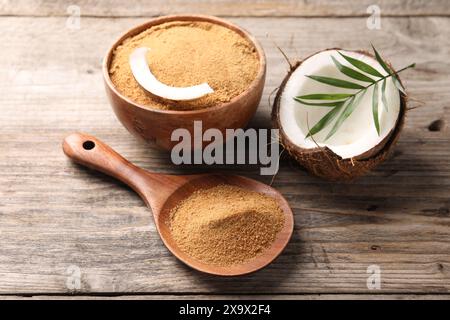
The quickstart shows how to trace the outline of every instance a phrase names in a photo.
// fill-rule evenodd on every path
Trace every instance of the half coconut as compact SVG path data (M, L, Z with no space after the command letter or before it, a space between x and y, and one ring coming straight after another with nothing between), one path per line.
M348 80L361 86L367 86L369 80L363 81L348 78L336 67L337 63L351 69L352 65L343 56L359 60L370 66L384 76L388 74L374 56L364 51L350 51L338 49L328 49L319 52L293 65L281 85L277 93L272 111L272 118L274 125L280 132L280 142L289 154L312 174L330 180L350 180L365 174L374 168L386 158L399 136L403 125L406 109L406 95L397 88L402 85L397 75L395 79L387 78L382 95L377 93L381 90L381 83L368 89L359 98L358 104L350 115L340 124L339 128L330 136L333 126L338 120L331 121L327 127L314 134L310 135L311 129L330 112L330 106L319 106L317 102L324 101L303 100L306 105L293 98L300 96L308 96L320 92L324 92L332 94L355 93L355 89L334 87L310 78L311 75L344 80ZM378 129L375 124L373 113L373 99L378 100ZM365 74L368 78L377 79L373 75Z

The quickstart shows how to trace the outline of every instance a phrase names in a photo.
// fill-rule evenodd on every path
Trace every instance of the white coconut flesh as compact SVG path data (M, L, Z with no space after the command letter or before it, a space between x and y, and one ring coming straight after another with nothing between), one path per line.
M356 157L370 150L376 146L395 128L400 110L400 94L390 77L386 81L386 98L388 106L387 113L382 103L381 85L382 81L378 82L378 106L380 133L378 135L374 122L372 111L373 86L369 88L354 111L330 138L326 139L327 135L333 126L337 118L314 136L306 138L309 131L320 119L330 111L330 107L307 106L296 101L292 97L320 93L354 93L358 90L341 88L323 84L305 76L316 75L337 78L353 82L365 86L371 84L350 78L340 72L332 61L331 55L343 64L354 69L336 50L325 50L307 59L292 73L283 90L280 97L279 116L280 124L284 132L291 142L303 149L311 149L319 147L327 147L342 158L347 159ZM383 75L387 74L375 59L364 54L347 51L340 51L346 55L356 58L372 66ZM310 102L326 102L315 100L304 100ZM376 77L360 72L374 79Z
M152 94L165 99L180 101L197 99L214 92L214 91L207 83L186 87L175 87L169 86L159 81L152 73L147 62L147 55L149 48L141 47L136 49L129 55L129 62L133 76L140 86Z

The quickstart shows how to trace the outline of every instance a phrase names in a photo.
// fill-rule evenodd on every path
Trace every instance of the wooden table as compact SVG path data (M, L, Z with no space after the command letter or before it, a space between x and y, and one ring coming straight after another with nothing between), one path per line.
M448 128L450 117L450 7L446 0L377 1L382 13L381 30L367 28L367 8L373 1L342 0L290 1L217 1L213 3L178 0L132 1L74 1L81 10L80 28L68 21L67 10L72 1L14 1L0 0L0 244L0 296L33 297L61 295L107 296L212 298L225 295L229 297L332 298L450 297L450 134ZM201 172L217 170L245 175L268 183L272 177L260 176L256 167L177 167L171 164L168 153L153 150L133 138L116 119L105 98L101 72L101 61L108 47L125 30L158 15L191 12L223 16L249 30L261 41L268 59L267 85L263 99L251 127L270 126L268 94L277 87L286 73L288 66L275 44L294 60L328 47L368 49L372 41L398 68L415 61L418 67L402 76L412 97L405 127L393 156L373 173L350 184L329 183L310 176L288 157L283 157L280 170L273 183L289 201L295 214L295 228L293 237L284 253L271 265L262 271L240 278L220 278L198 273L181 264L168 252L159 239L150 213L138 196L125 186L105 176L73 164L62 154L61 143L64 136L74 131L84 131L99 137L132 161L145 168L168 173ZM371 264L381 269L381 289L369 289L367 283Z

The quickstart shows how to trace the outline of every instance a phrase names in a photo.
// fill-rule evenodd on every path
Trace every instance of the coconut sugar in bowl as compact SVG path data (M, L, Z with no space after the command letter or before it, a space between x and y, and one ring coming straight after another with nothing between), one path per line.
M227 21L212 16L192 15L175 15L159 17L132 29L119 38L108 52L103 63L103 72L107 96L117 117L131 134L168 151L179 141L171 141L172 131L181 128L188 129L193 138L194 121L202 121L202 129L216 128L223 132L227 129L244 128L256 111L262 96L266 71L266 62L263 50L256 39L245 30ZM199 98L190 100L174 100L162 98L147 91L136 80L129 64L129 57L135 49L145 47L149 49L146 57L149 69L158 81L170 87L187 87L206 83L212 88L213 92Z

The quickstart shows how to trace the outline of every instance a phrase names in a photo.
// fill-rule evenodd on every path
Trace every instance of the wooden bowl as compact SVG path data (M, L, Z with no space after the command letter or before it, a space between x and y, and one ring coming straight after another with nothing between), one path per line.
M159 17L132 29L119 38L109 50L103 62L103 74L107 96L116 115L120 121L131 134L164 149L169 150L179 142L171 142L171 134L175 129L184 128L190 131L193 138L194 120L201 120L203 131L212 128L217 128L224 134L226 129L244 128L256 111L262 95L265 80L266 68L266 61L264 51L256 39L245 30L227 21L212 16L196 15L172 15ZM206 109L183 111L154 109L150 107L138 104L122 94L116 89L109 76L109 68L115 48L125 40L153 26L171 21L203 21L217 24L233 30L249 41L255 47L259 57L259 69L256 77L245 91L228 102L219 104Z

